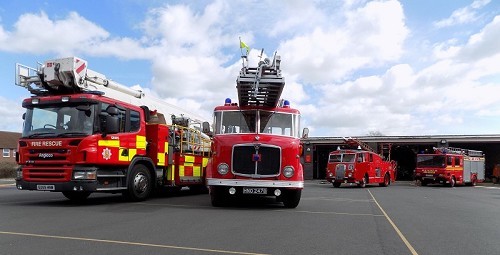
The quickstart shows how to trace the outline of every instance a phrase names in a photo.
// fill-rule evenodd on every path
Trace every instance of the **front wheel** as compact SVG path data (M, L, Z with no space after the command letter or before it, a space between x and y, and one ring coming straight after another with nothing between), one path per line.
M286 208L296 208L298 205L300 201L301 195L301 191L300 189L298 190L286 190L286 192L284 192L282 200L283 203Z
M384 181L381 183L379 183L379 186L384 187L386 187L390 185L390 178L389 174L386 174L384 177Z
M128 181L127 190L123 193L125 197L132 201L142 201L146 199L150 194L152 190L152 186L151 177L149 172L146 166L139 164L134 166L129 176Z
M64 191L62 192L65 197L72 201L81 202L85 200L90 196L91 192L86 192L68 191Z
M358 185L358 187L363 188L365 188L367 183L368 183L366 174L361 180Z
M449 187L455 187L456 183L455 177L451 177L449 185Z

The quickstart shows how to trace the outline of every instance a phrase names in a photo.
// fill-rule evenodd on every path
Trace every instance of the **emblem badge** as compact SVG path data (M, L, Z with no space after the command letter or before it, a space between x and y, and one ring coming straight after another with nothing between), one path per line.
M109 148L105 148L102 153L102 155L105 160L109 160L110 159L112 154L110 149Z

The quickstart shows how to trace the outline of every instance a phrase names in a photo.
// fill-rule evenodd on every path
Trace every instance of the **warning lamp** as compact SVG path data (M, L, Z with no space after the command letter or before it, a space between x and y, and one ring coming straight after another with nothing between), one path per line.
M32 104L38 104L39 102L39 98L32 98Z
M227 106L231 105L231 99L230 98L226 98L225 101L225 106Z
M290 108L290 102L288 100L284 100L283 104L283 108Z

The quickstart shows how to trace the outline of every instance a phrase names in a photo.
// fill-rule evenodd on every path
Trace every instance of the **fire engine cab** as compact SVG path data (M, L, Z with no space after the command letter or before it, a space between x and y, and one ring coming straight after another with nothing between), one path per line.
M350 146L357 145L358 149L340 149L340 145L336 151L330 152L328 159L326 171L326 180L332 183L334 187L340 187L342 183L356 184L360 187L364 187L368 184L376 183L384 187L388 186L395 181L396 161L384 160L382 156L376 153L366 144L354 138L349 138L344 141Z
M233 103L230 99L226 99L224 105L215 107L214 118L213 155L207 167L207 184L213 206L221 206L225 204L227 199L245 196L273 196L283 203L285 207L294 208L298 205L304 185L302 165L300 161L301 155L301 146L299 133L300 115L299 111L290 107L290 102L280 99L285 82L280 69L280 56L275 53L272 61L267 58L259 62L257 67L248 67L248 62L243 58L243 66L237 80L237 87L239 103Z
M155 187L165 186L177 189L186 186L196 189L204 187L205 177L204 171L210 155L210 138L201 131L209 131L209 124L201 122L199 116L155 98L147 96L141 91L137 91L108 79L103 75L87 68L87 62L77 56L47 61L36 69L18 64L16 66L16 84L29 90L33 96L24 100L22 105L26 110L22 135L18 143L17 161L19 166L17 172L16 183L18 190L32 190L61 192L70 200L84 200L93 192L121 193L133 201L145 200Z
M430 183L439 183L453 187L457 184L462 184L474 186L479 182L484 181L485 173L485 157L482 151L465 149L450 147L442 147L438 148L433 148L433 153L417 154L417 161L414 176L417 185L425 186Z

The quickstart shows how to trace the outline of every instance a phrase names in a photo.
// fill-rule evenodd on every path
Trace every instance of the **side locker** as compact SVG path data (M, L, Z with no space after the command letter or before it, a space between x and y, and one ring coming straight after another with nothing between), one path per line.
M475 165L472 161L468 159L466 161L465 156L463 162L464 162L463 171L463 181L466 182L471 182L471 176L473 172L476 172L471 168L475 167Z

